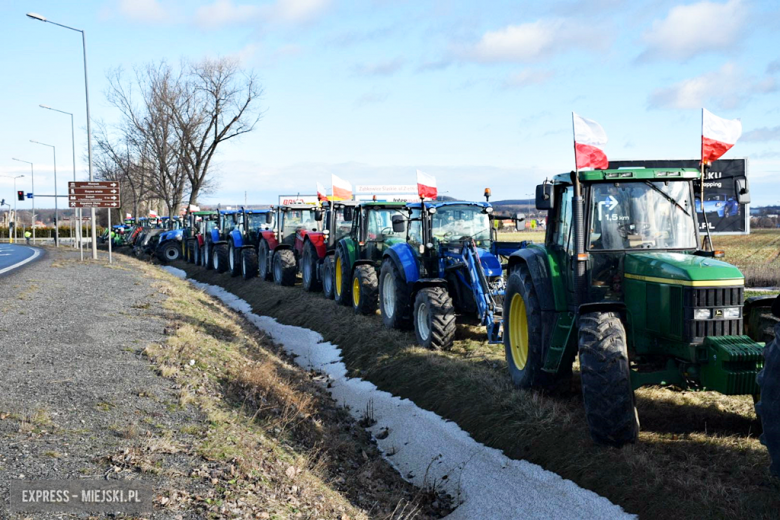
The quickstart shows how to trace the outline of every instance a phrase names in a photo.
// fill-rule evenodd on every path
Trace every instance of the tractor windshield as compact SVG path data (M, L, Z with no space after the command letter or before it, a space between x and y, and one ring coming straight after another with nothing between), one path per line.
M333 228L335 232L334 240L337 241L349 234L352 226L352 220L346 220L345 215L344 206L337 208L335 212L335 220Z
M247 216L249 230L255 230L259 229L264 230L268 230L273 229L273 218L274 214L271 212L271 223L267 223L267 214L263 213L248 213Z
M432 237L440 242L458 242L469 238L473 239L478 247L489 248L491 236L489 216L481 206L462 205L439 206L436 213L432 215Z
M293 242L297 231L304 229L308 231L322 231L321 221L315 221L314 208L311 209L299 210L289 210L284 212L283 225L282 233L284 238L293 237Z
M634 181L596 184L591 186L590 205L590 229L589 250L662 249L694 249L697 245L694 214L692 210L690 184L684 181Z
M405 238L405 232L394 233L392 225L392 216L397 215L406 216L406 211L404 206L397 208L371 208L367 216L367 228L369 240L376 241L383 241L388 238L394 237L401 238Z

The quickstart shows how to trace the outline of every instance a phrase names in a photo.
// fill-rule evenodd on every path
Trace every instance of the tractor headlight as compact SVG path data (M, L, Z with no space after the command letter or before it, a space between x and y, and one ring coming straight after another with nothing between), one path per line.
M712 313L710 309L695 309L694 312L694 319L697 320L704 320L711 319Z
M740 318L740 308L738 307L729 307L723 309L723 317L727 319L736 319Z

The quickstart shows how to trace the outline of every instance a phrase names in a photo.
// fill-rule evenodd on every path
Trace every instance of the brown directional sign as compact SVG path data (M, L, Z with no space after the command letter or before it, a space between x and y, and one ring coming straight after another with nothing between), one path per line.
M119 183L111 181L102 181L90 182L69 182L69 207L78 208L112 208L119 207L120 203L120 190Z
M69 189L74 188L112 188L119 189L120 185L118 182L112 181L72 181L68 183L69 185Z
M103 194L108 195L118 195L121 191L117 188L69 188L69 195L101 195Z
M69 207L74 208L116 208L120 206L120 202L104 201L69 201Z
M121 198L117 195L106 194L94 195L89 195L83 194L79 195L75 195L71 194L73 195L69 195L69 201L89 201L93 200L98 201L117 201Z

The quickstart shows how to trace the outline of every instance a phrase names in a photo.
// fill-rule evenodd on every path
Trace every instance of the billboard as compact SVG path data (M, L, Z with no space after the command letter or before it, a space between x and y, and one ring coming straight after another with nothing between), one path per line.
M723 159L715 161L711 164L704 182L704 201L703 208L706 213L707 223L702 216L702 205L700 200L701 188L699 181L694 181L695 201L700 233L704 233L708 223L711 234L749 234L749 205L737 203L735 180L747 178L747 158L738 159ZM663 168L700 168L700 162L697 158L690 160L642 160L610 161L609 168L632 167Z
M356 185L354 193L355 200L362 201L371 201L375 195L378 201L405 202L420 202L416 184L402 185L380 184L382 185Z
M316 194L312 195L304 195L297 194L293 195L279 195L279 205L298 204L318 204L318 198Z

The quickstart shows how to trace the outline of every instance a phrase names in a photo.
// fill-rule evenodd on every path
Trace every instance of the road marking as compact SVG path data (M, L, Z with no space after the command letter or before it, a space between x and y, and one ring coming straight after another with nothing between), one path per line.
M31 261L40 256L41 252L38 248L30 248L34 250L33 251L33 255L29 257L22 261L8 267L0 269L0 274L3 274L11 270L21 266Z

